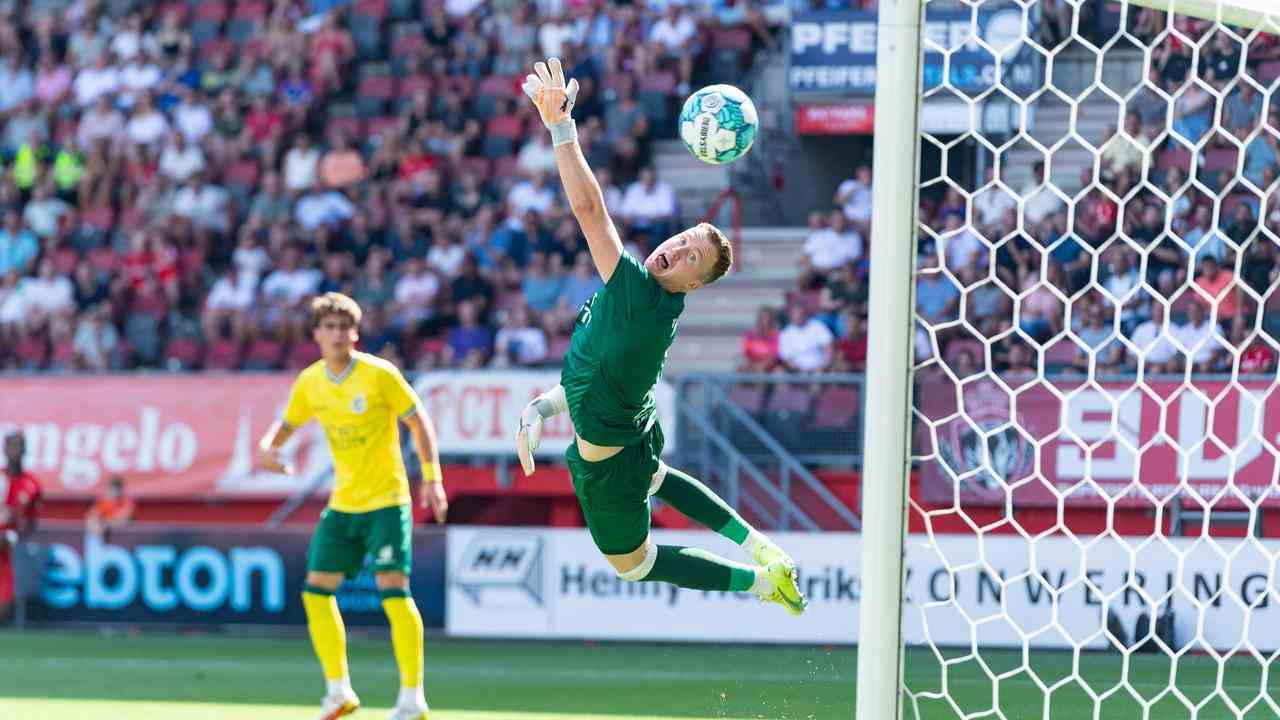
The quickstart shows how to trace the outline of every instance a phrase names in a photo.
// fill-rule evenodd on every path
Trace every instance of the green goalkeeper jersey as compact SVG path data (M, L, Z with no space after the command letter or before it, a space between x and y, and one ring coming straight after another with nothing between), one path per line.
M664 367L667 352L676 335L678 318L684 308L684 294L665 291L635 257L623 252L607 284L583 305L577 316L569 350L564 360L561 378L576 433L588 442L603 446L625 446L639 442L655 420L656 410L653 389Z

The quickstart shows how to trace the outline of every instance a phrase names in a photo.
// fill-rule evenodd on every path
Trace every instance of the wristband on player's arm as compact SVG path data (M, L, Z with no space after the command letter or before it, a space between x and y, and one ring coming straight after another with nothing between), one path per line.
M577 141L576 122L570 117L555 123L549 126L553 147Z
M440 469L437 463L433 462L423 462L421 465L421 472L423 481L427 483L443 483L443 478Z

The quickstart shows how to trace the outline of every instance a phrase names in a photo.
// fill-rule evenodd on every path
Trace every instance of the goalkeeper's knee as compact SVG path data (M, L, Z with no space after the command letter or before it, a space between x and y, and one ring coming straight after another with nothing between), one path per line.
M634 582L642 581L649 575L653 568L657 559L658 553L658 549L656 544L649 542L644 557L637 565L629 570L623 571L615 569L617 571L618 577L625 581Z

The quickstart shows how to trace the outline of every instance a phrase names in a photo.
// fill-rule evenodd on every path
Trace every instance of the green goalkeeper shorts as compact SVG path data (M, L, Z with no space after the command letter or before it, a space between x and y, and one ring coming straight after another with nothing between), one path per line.
M410 506L405 504L363 513L346 513L327 508L322 512L311 541L308 557L308 571L342 573L349 577L357 575L364 565L365 555L372 556L374 572L399 571L408 574L411 566L412 516Z
M659 461L665 440L659 423L655 422L640 442L626 447L613 456L599 462L588 462L581 457L575 442L571 442L565 455L577 497L590 533L599 550L606 555L627 554L640 547L648 535L650 527L649 497L658 484L666 466Z

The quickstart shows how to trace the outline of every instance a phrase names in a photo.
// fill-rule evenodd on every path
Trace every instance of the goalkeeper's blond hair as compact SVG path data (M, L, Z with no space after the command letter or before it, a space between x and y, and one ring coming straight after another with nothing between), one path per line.
M725 275L733 265L733 247L728 238L715 226L709 223L704 222L696 226L706 232L710 244L717 250L717 259L716 263L704 279L704 284L711 284Z

